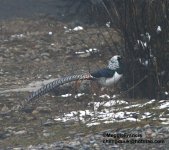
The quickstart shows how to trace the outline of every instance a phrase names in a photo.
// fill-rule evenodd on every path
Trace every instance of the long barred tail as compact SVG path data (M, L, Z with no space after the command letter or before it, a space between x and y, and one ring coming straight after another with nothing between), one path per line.
M36 99L45 94L60 86L61 85L74 81L81 80L91 80L94 78L89 74L84 74L80 75L74 75L62 78L55 80L52 82L47 84L31 94L30 96L25 99L25 101L29 102Z

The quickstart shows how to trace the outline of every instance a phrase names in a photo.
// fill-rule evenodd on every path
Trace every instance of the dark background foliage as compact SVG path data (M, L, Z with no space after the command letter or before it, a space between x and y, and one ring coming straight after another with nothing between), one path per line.
M168 91L169 87L169 49L169 1L165 0L120 0L122 1L115 0L111 1L109 0L105 0L94 6L99 7L94 14L101 13L100 15L104 18L101 22L107 21L105 20L108 19L112 22L113 26L117 28L121 33L124 39L125 48L120 51L121 55L124 57L125 71L125 77L124 88L127 89L131 88L129 96L133 97L160 98L166 98L165 91ZM157 30L157 29L161 28L161 31Z

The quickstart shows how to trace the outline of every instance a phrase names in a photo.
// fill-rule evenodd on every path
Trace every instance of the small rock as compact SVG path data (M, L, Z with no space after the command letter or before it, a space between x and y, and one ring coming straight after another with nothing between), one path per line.
M36 117L28 116L25 117L25 118L27 121L36 120Z
M90 150L90 146L86 144L83 144L83 148L80 148L80 150Z
M164 132L169 133L169 127L164 127L160 129L159 128L158 132Z
M26 56L21 54L20 57L22 58L26 58L24 57Z
M37 111L41 113L50 113L51 111L51 109L47 107L37 107L36 110Z
M98 134L96 136L95 134L95 139L100 139L104 136Z
M94 143L93 146L94 149L97 150L101 150L98 144L96 143Z
M47 122L43 123L44 126L50 126L54 124L54 122L48 119Z
M69 131L69 134L72 135L76 135L76 131Z
M81 54L78 54L78 57L83 58L85 58L91 56L91 54L89 53L85 53Z
M73 141L69 143L69 144L73 146L77 146L81 144L79 141Z
M71 138L72 137L68 136L63 139L67 140L70 140Z
M2 115L6 115L10 113L10 112L9 108L5 105L4 105L1 110L0 114Z
M29 52L28 54L27 52L24 57L27 58L31 57L30 56Z
M13 150L22 150L24 149L19 147L17 148L13 148Z
M41 53L41 56L44 57L45 56L50 57L50 54L46 52L45 53Z
M48 60L50 58L47 56L43 56L44 61L45 60Z
M49 137L50 135L50 133L43 133L44 138L45 137Z
M152 137L152 133L153 133L151 129L150 128L146 130L145 133L147 138L151 138Z
M0 139L4 139L8 137L7 133L5 132L0 132Z
M145 128L150 128L150 125L148 124L143 127Z
M8 126L10 127L6 127L5 130L9 130L7 131L12 130L16 129L16 127Z
M0 62L3 62L3 57L0 57Z
M96 141L95 140L91 140L90 143L90 144L94 144Z
M35 110L31 107L27 106L28 107L24 107L22 110L23 112L28 113L32 113L33 110Z
M84 136L86 134L82 133L78 133L75 135L79 137L80 136Z
M4 105L1 110L1 112L8 112L9 110L9 108L5 105Z
M15 135L22 135L27 133L27 131L26 130L22 130L20 131L14 132Z
M38 58L36 58L35 61L38 62L41 60Z
M49 74L50 75L46 75L45 74L44 79L49 79L53 76Z
M40 112L36 110L33 110L32 113L34 115L38 114Z
M119 149L119 145L115 144L111 146L111 149L114 150L118 150Z
M73 119L71 119L65 122L65 127L67 125L71 125L75 124L75 120Z

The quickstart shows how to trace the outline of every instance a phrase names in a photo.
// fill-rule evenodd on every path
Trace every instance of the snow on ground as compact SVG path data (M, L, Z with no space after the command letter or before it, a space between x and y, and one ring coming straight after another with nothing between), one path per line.
M72 31L80 31L85 29L81 26L77 26L72 29L65 26L64 25L65 33L68 33Z
M152 117L157 114L147 111L146 111L142 113L139 112L139 109L143 109L143 107L146 107L156 102L156 100L154 99L149 101L142 104L138 104L130 105L129 102L128 102L124 100L117 100L111 99L111 97L109 95L105 94L106 95L102 95L99 97L109 99L108 101L94 102L89 102L88 104L89 106L93 105L93 110L85 109L87 110L71 111L73 112L65 113L61 118L60 116L56 116L54 120L57 121L65 122L71 120L77 121L80 120L88 126L98 125L102 123L106 124L110 123L121 122L125 122L127 121L134 122L138 121L139 122L144 119L147 119ZM167 108L169 111L169 102L162 100L164 101L158 101L158 103L163 103L159 105L161 106L155 107L155 109L162 109ZM167 118L160 114L159 119L161 122L162 120L162 124L166 124L168 122L169 124L169 118ZM128 110L133 108L138 108L137 111L129 111L131 110ZM126 107L120 107L120 105L126 105Z
M87 49L83 51L78 51L74 53L77 55L81 55L81 58L83 54L84 58L86 56L87 57L91 55L91 54L95 54L100 52L100 50L96 48L91 48Z
M65 122L70 120L79 121L79 120L84 123L88 126L97 125L101 123L105 123L105 124L117 122L124 122L129 121L131 122L140 121L144 119L151 118L155 119L157 118L162 122L160 123L165 124L169 123L169 116L167 116L164 112L169 110L169 101L167 100L156 100L154 99L141 102L136 101L131 103L125 100L120 99L119 100L118 95L115 95L111 96L107 94L104 94L99 96L99 97L101 101L92 101L87 104L89 107L88 106L86 110L81 110L80 107L78 111L72 111L68 113L64 113L64 115L62 116L56 116L54 120L57 121ZM57 79L47 79L49 80L39 81L35 81L29 84L25 87L9 89L10 90L1 89L0 94L14 92L27 91L34 91L38 89L44 85ZM59 95L64 98L72 97L77 98L85 95L85 93L78 93L75 95L69 93L62 95ZM154 111L153 113L152 110L160 110L164 113L160 113L158 117ZM94 97L97 94L93 94ZM153 117L153 116L157 116L157 117ZM149 108L153 109L151 110Z
M168 108L169 110L169 101L163 101L162 105L161 103L160 106L158 106L159 109L163 109Z
M83 27L82 26L78 26L73 29L74 31L78 31L83 30Z

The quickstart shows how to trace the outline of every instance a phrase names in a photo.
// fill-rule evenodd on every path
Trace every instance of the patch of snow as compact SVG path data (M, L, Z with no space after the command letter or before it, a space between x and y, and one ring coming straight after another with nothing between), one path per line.
M162 122L161 123L161 124L168 125L169 123L169 118L164 118L166 119Z
M94 50L91 48L90 47L89 52L92 52Z
M167 91L165 91L165 95L169 95Z
M87 126L89 127L101 124L99 122L95 122L93 123L88 123Z
M149 63L148 60L143 60L140 58L138 59L141 64L146 67L147 67Z
M110 96L107 94L105 94L98 97L102 98L106 98L110 99Z
M62 97L69 97L73 94L68 94L70 93L62 95L60 96Z
M146 31L146 36L148 39L149 42L151 38L151 37L149 33L147 32Z
M137 42L139 45L141 41L142 42L143 41L137 40Z
M143 104L138 107L142 107L147 105L150 104L151 104L156 101L154 100L156 99L152 99L152 100Z
M141 45L144 50L147 46L147 43L145 42L140 41L142 40L137 40L137 43Z
M68 28L69 27L64 26L65 32L67 33L71 31L73 30Z
M116 95L113 95L112 98L116 98Z
M79 93L75 95L75 99L76 98L80 97L86 94L84 93Z
M169 102L166 102L162 104L157 108L161 109L168 108L169 106Z
M169 123L169 121L165 122L161 122L161 124L166 125L168 125Z
M96 48L90 48L85 51L87 52L96 53L100 51Z
M146 61L142 62L142 65L147 66L148 66L148 60L144 60Z
M47 33L50 35L54 34L50 31L50 32Z
M133 118L127 118L122 122L126 121L130 121L134 122L137 121L141 121L139 119Z
M106 25L109 29L110 28L111 22L110 21L106 23Z
M152 117L152 113L148 112L145 112L141 117L141 119L146 119Z
M166 100L161 100L158 102L162 103L167 101Z
M156 33L160 33L162 31L161 26L158 26L156 31L158 32Z
M114 118L116 119L119 118L117 119L122 119L127 118L123 116L126 114L123 112L116 112L118 113L114 114Z
M54 117L56 118L53 120L58 121L62 121L62 118L58 117Z
M94 110L97 110L100 106L107 107L111 107L116 105L117 104L128 104L128 102L121 100L109 100L109 101L95 102L91 102L87 104L89 105L93 104L94 106Z
M152 113L148 112L144 112L144 115L150 115Z
M78 51L80 52L75 52L75 54L85 54L85 52L83 51Z
M136 107L140 107L142 105L140 104L134 104L136 105L132 105L124 107L124 109L127 109Z
M120 122L129 121L136 121L136 119L132 117L132 114L136 112L121 112L123 111L115 113L112 111L108 109L104 109L103 111L98 111L97 114L90 110L84 110L86 111L81 110L77 111L73 111L66 114L65 112L64 115L65 116L60 117L56 116L54 120L56 121L60 121L65 122L71 120L78 121L79 119L83 122L85 123L87 121L88 123L89 119L85 119L86 114L87 115L91 117L89 117L91 121L91 122L86 124L88 127L91 126L100 124L99 120L100 121L104 121L104 123L110 123L117 122L122 121Z
M110 107L116 104L116 102L112 100L109 101L101 104L105 107Z
M89 56L93 53L98 53L100 51L98 49L94 48L89 48L91 49L87 49L83 51L75 52L75 54L81 55L82 54L86 54L86 56ZM84 55L84 57L85 57L85 56Z
M23 34L13 34L15 35L11 35L11 39L17 39L15 38L20 39L25 37L25 35Z
M167 118L159 118L159 120L163 121L167 120Z
M145 48L146 46L147 48L147 43L146 42L143 43Z
M83 27L82 26L78 26L73 29L74 31L78 31L83 30Z

